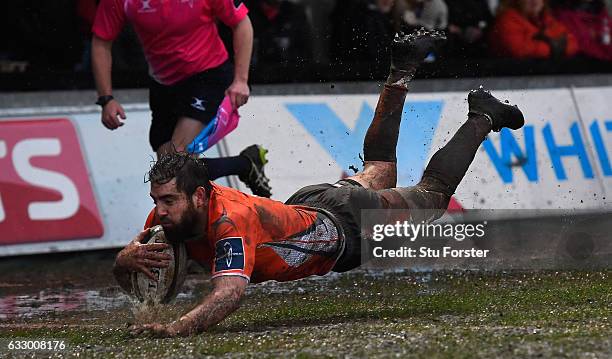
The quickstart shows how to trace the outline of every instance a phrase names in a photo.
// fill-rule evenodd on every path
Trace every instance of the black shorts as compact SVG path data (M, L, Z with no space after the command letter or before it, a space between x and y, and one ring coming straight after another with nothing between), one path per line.
M377 192L362 187L358 182L349 179L339 181L334 184L320 184L303 187L292 195L285 203L293 205L303 205L323 209L331 213L342 227L345 238L345 249L332 270L336 272L344 272L357 267L361 264L361 209L380 209L384 208L383 200Z
M149 134L150 147L155 151L162 145L171 140L177 122L180 117L187 117L195 119L206 125L213 119L224 97L225 90L230 86L233 79L233 71L230 61L226 62L218 67L196 74L175 84L167 86L153 81L149 87L149 103L152 114L152 121Z

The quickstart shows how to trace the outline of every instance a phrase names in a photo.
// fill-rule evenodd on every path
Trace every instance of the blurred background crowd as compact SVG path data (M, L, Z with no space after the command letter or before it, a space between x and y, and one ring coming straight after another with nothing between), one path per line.
M612 73L611 0L247 0L255 35L251 72L251 83L271 83L376 80L385 76L389 61L389 43L396 32L420 27L444 29L450 39L442 50L429 56L427 65L419 75L423 78L446 78L551 74ZM8 0L1 15L3 40L0 49L0 91L92 88L90 56L91 27L99 0ZM141 87L147 80L147 67L136 34L127 26L113 47L113 68L116 87ZM228 48L232 47L230 32L219 23L220 32Z

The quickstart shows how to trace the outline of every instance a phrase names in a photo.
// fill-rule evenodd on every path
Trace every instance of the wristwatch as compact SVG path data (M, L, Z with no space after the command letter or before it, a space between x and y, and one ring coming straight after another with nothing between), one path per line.
M104 96L100 96L95 103L100 106L103 107L109 102L115 98L111 95L106 95Z

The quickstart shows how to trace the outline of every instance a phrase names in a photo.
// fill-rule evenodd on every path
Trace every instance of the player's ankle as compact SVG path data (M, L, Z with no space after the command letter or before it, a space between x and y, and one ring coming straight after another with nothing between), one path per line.
M395 88L399 88L407 90L410 82L413 79L416 72L416 67L405 70L391 69L386 81L386 85L388 85Z
M491 131L493 128L493 124L494 126L493 120L490 115L489 115L485 113L470 112L469 114L468 112L468 120L471 121L475 122L476 126L481 129L486 131L487 133Z

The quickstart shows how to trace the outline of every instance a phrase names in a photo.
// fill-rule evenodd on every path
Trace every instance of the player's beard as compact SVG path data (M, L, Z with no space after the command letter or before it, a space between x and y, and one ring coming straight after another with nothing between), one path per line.
M164 232L166 237L168 241L173 242L179 242L197 236L200 231L198 227L198 214L195 208L191 202L189 202L188 207L182 215L180 221L169 227L164 227Z

